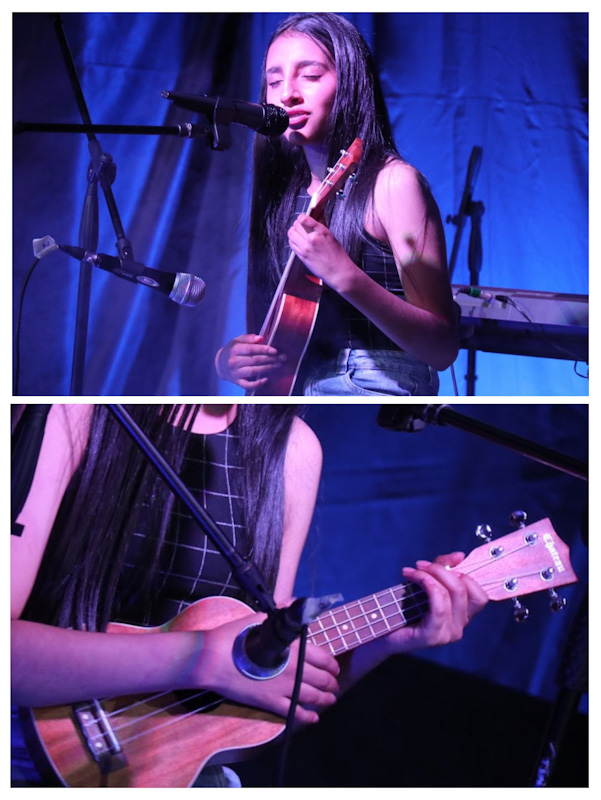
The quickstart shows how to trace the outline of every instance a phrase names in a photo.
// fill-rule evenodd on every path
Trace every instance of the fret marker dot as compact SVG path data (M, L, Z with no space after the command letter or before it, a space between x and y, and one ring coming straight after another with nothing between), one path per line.
M371 619L377 619L378 616L377 613L373 612L371 615Z
M342 630L348 630L348 624L344 624L342 627Z

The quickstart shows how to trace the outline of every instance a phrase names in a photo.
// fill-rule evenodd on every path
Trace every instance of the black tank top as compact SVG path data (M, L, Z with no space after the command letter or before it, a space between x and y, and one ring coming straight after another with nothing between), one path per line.
M360 349L382 349L399 351L399 347L362 313L333 290L325 285L309 352L321 358L330 358L343 348ZM386 290L404 299L404 294L398 270L390 247L364 232L364 241L361 251L359 265L363 271Z
M157 531L136 531L126 557L117 592L118 599L114 620L137 625L152 626L164 624L193 602L205 597L223 595L241 598L243 594L234 579L228 563L181 502L175 500L169 527L161 552L151 598L144 597L130 588L139 586L148 562L145 552L152 551ZM242 500L238 490L240 469L237 426L235 421L225 432L213 434L190 434L191 440L180 477L200 504L217 524L229 540L243 555L248 556L250 548L247 539Z
M317 361L334 357L342 348L361 349L382 349L399 351L399 347L362 313L325 284L314 331L303 364L303 372ZM387 244L376 239L363 230L363 244L360 254L359 267L377 283L391 293L405 299L405 295L396 263L391 249ZM296 200L295 215L305 211L310 197L302 193Z

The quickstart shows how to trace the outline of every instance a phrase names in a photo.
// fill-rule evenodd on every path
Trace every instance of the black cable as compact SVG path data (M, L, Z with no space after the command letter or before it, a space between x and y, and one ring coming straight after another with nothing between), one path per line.
M24 299L27 286L35 268L41 259L36 257L27 275L21 291L14 337L13 350L13 395L18 396L18 384L20 364L20 331Z
M511 296L504 294L495 294L492 299L501 303L512 306L527 322L539 329L543 338L547 339L545 330L543 324L535 322L519 304ZM588 372L586 375L578 371L578 365L580 361L574 352L566 348L555 342L549 342L547 343L558 352L570 357L574 359L573 370L578 377L589 380Z
M276 786L279 788L283 786L284 774L288 752L294 731L294 720L299 697L302 679L308 633L308 626L303 626L300 633L298 658L294 688L292 694L290 708L287 717L283 738Z
M510 305L520 314L524 317L526 321L539 329L544 339L545 337L545 331L542 323L537 323L532 320L526 312L513 298L508 295L503 295L499 294L494 296L494 299L502 303ZM554 342L548 343L558 352L574 358L574 370L578 376L587 379L589 377L578 373L576 368L579 360L572 351Z

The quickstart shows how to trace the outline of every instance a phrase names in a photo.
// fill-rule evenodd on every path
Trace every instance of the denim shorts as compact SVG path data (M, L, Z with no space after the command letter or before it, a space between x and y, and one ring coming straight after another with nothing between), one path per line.
M337 357L322 362L313 370L304 385L302 393L306 396L437 396L439 388L439 378L436 370L401 351L372 349L346 349L339 351Z
M210 787L225 788L241 788L241 783L237 774L230 767L217 765L205 767L195 781L192 787L212 788Z

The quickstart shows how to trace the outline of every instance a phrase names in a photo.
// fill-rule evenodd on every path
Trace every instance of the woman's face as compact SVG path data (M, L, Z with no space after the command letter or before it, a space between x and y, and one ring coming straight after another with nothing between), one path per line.
M328 129L328 121L335 99L337 80L335 66L328 52L312 39L303 34L291 32L279 36L269 48L266 61L267 103L284 108L289 116L289 127L283 135L294 145L323 145Z

